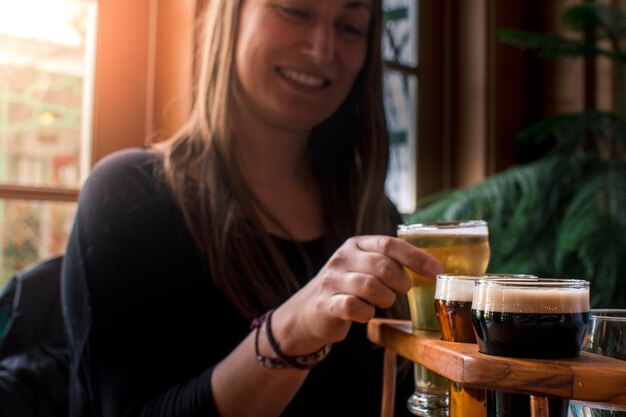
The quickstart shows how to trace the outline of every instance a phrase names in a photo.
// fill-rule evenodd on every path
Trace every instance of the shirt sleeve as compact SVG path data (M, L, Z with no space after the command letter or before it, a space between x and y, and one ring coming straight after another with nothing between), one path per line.
M64 313L71 351L71 376L70 415L107 417L132 416L218 416L209 386L213 362L209 359L198 364L196 348L181 346L188 344L190 334L197 334L197 316L205 314L194 307L202 304L189 299L198 283L209 281L180 213L164 185L156 180L157 156L146 151L137 150L122 152L107 158L96 167L82 189L77 213L65 257L62 282ZM185 358L185 348L189 351L190 360Z

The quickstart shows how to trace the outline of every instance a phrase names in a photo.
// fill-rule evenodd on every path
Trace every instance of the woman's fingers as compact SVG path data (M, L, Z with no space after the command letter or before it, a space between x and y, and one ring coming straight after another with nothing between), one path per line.
M332 273L334 277L344 282L351 283L350 289L355 290L362 286L365 289L375 285L380 281L394 292L399 293L403 293L409 290L411 284L405 273L401 264L394 259L383 254L371 251L365 251L360 248L356 239L351 239L334 254L327 264L327 270ZM359 285L353 284L352 279L359 278ZM344 276L351 273L363 275ZM381 289L379 285L376 289Z
M434 275L441 272L442 268L437 260L423 251L399 239L386 236L359 236L350 239L337 250L320 273L320 277L324 288L333 295L343 294L351 297L348 301L356 304L363 303L384 308L388 308L395 302L396 294L409 292L411 285L411 280L404 271L405 266L423 275ZM344 314L350 318L355 307L350 304L341 304L342 307L351 309Z
M336 294L329 298L329 309L332 315L344 321L354 321L362 323L365 323L374 317L375 311L375 307L371 304L366 302L359 298L349 294L342 293Z
M406 267L419 274L435 278L437 274L443 273L443 268L440 262L431 255L398 238L383 236L361 236L354 239L357 246L361 251L379 253L396 261L401 265Z
M397 238L385 236L359 236L348 239L330 258L314 279L310 282L284 305L299 324L297 328L304 331L317 344L321 341L336 341L344 338L352 321L364 323L373 318L377 307L388 308L396 301L397 294L406 293L411 287L411 279L404 269L408 268L420 274L433 277L442 271L442 266L436 259L425 252Z
M410 283L404 291L397 291L386 283L394 278L389 276L385 280L374 275L363 273L350 273L345 276L348 288L348 293L353 294L363 300L382 308L387 308L394 304L397 292L407 292L410 288Z

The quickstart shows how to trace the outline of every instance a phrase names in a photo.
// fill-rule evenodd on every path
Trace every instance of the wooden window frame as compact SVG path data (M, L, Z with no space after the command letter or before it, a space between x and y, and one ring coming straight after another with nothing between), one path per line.
M98 2L98 15L91 153L91 166L110 153L129 147L142 147L156 135L163 138L173 134L186 119L191 108L194 44L196 13L196 0L107 0ZM10 199L46 201L76 201L80 190L0 184L0 199Z

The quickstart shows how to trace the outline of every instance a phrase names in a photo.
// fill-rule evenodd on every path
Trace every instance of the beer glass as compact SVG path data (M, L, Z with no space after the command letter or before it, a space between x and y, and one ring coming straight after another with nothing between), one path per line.
M437 276L434 300L436 314L441 331L442 339L446 341L466 343L477 343L471 319L471 309L475 280L480 279L506 278L511 279L526 279L533 278L533 275L515 274L458 275L450 274L442 274ZM480 389L466 387L451 380L449 386L449 417L487 417L487 391Z
M441 262L445 273L464 274L485 274L490 254L487 222L480 220L469 221L459 221L437 222L402 225L398 227L398 237L429 253ZM411 413L418 416L443 417L448 415L448 395L449 383L447 379L419 365L414 364L415 382L415 391L406 402ZM408 295L413 330L439 330L439 326L433 306L435 287L435 281L406 269L414 284Z
M491 355L512 357L541 359L577 357L580 353L586 326L590 318L589 295L589 281L574 279L547 279L537 278L528 280L482 279L476 281L472 305L471 316L480 352ZM495 402L489 404L489 417L527 417L531 416L529 396L496 392ZM549 398L549 417L566 417L569 401L565 399Z
M582 350L626 361L626 309L595 309L591 311L591 317L584 340ZM577 401L571 401L570 408L572 417L626 417L626 407L618 405Z

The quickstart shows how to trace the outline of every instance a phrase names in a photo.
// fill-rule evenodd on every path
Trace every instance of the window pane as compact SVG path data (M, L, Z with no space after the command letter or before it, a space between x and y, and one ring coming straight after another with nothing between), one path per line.
M92 89L96 20L96 2L87 0L20 0L0 2L0 183L32 186L78 188L89 170Z
M417 131L417 80L415 76L397 71L386 71L384 78L384 102L387 122L391 141L390 150L389 170L386 185L388 195L394 202L401 213L410 213L415 209L416 197L416 161L417 155L416 151Z
M2 238L0 256L0 289L12 277L14 273L34 262L51 256L64 253L68 237L72 226L77 204L75 203L16 200L0 200L0 234Z
M413 67L417 66L417 59L418 7L418 0L384 0L383 5L385 12L385 24L382 49L384 60L393 61L408 66Z

